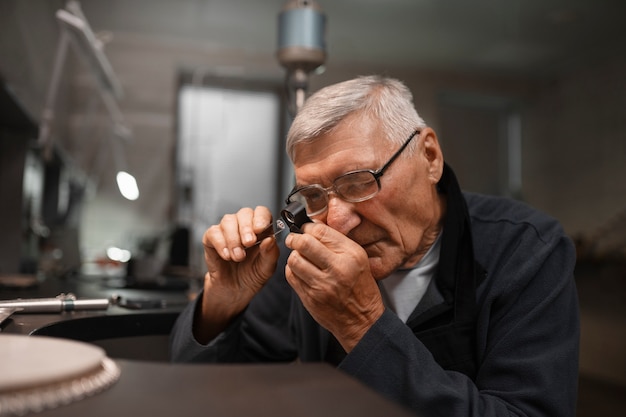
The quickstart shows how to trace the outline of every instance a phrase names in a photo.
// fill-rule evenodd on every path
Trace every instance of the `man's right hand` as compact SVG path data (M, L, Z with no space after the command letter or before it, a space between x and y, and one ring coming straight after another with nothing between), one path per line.
M211 226L204 234L203 240L205 259L208 271L205 276L203 296L195 317L193 332L199 343L206 344L226 328L232 319L247 307L250 301L261 289L275 271L279 255L279 249L274 237L265 238L259 245L255 245L258 235L272 223L272 215L268 208L260 206L254 209L242 208L235 214L225 215L219 224Z

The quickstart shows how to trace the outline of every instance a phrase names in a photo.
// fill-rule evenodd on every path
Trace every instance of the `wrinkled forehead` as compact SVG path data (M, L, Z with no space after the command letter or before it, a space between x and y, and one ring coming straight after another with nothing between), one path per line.
M330 129L318 135L299 142L294 145L292 151L292 161L296 167L300 165L308 163L312 160L323 159L339 154L347 160L352 153L365 153L376 155L384 152L390 145L385 138L381 125L374 120L356 115L350 115Z

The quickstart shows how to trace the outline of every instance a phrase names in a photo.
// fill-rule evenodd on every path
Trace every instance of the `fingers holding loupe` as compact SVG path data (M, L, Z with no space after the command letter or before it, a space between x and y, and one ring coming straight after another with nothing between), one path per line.
M275 237L284 231L287 227L283 220L279 219L274 222L275 223L270 223L262 232L257 235L257 240L253 246L259 245L263 240L269 237Z
M281 215L282 219L278 219L274 223L270 223L262 232L257 235L257 240L253 246L259 245L262 241L268 237L275 237L284 231L288 227L291 232L302 233L301 228L306 222L313 222L306 213L305 207L300 203L296 202L292 202L281 211Z

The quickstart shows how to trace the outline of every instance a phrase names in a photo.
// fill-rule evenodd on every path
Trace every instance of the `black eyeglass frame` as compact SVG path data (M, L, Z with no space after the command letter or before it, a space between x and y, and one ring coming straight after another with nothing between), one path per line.
M380 179L384 173L406 148L415 136L421 133L421 129L417 129L409 136L403 144L390 158L381 168L375 171L370 169L356 170L347 172L335 178L331 186L327 188L322 187L320 184L311 184L296 188L290 192L285 201L287 205L293 202L291 199L293 195L305 189L312 188L316 188L325 192L326 196L326 204L324 208L313 213L306 213L310 216L314 216L323 213L328 207L328 198L330 191L334 191L337 195L345 201L354 203L368 200L374 197L381 189ZM338 179L361 172L367 172L371 174L377 183L377 191L374 193L366 197L358 199L346 199L341 193L337 191L335 183Z

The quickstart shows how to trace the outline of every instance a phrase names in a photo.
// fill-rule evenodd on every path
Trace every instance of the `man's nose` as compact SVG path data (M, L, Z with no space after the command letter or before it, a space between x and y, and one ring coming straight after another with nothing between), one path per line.
M328 206L326 216L326 224L336 230L346 235L357 226L361 221L359 216L354 209L354 203L347 202L332 193L329 196Z

